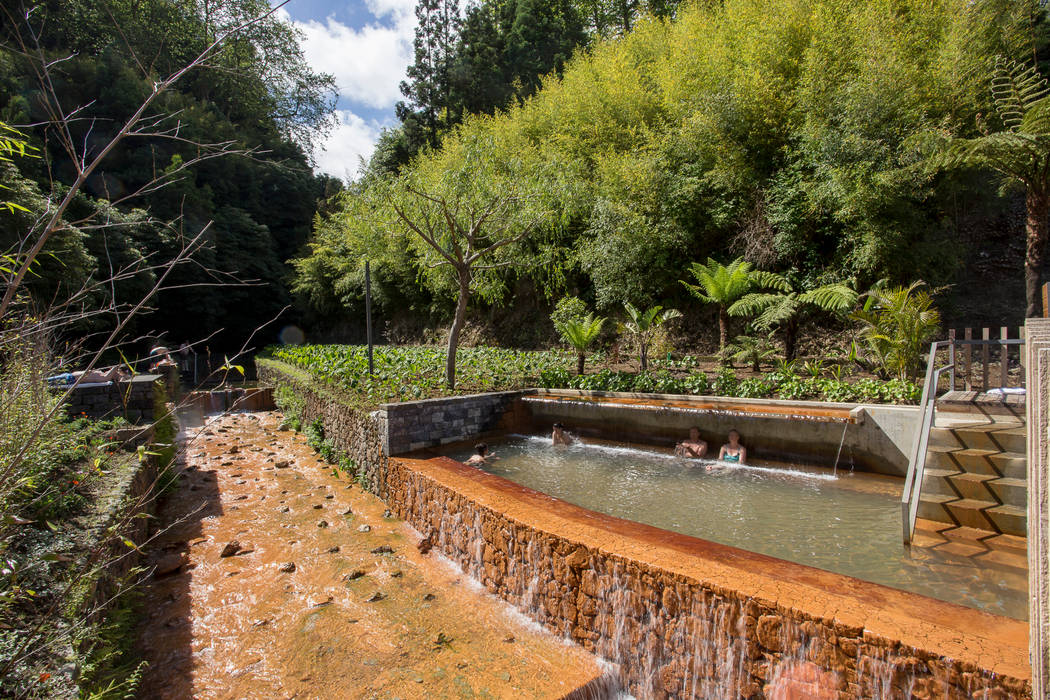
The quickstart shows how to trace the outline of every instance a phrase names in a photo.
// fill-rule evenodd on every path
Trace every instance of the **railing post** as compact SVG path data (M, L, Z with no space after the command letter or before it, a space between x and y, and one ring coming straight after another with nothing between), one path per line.
M1000 387L1004 388L1008 386L1008 344L1000 342ZM1000 327L1000 341L1008 340L1008 327Z
M972 376L972 345L966 343L964 350L965 350L964 359L965 366L964 381L964 389L968 391L972 390L973 385ZM968 327L964 329L964 339L968 341L972 339L972 329Z
M985 342L982 346L982 392L987 392L989 388L990 370L990 343ZM982 329L982 340L986 341L990 341L990 328L986 327Z
M955 392L956 375L955 368L956 346L956 333L955 329L949 329L949 357L948 361L952 368L949 377L949 392Z

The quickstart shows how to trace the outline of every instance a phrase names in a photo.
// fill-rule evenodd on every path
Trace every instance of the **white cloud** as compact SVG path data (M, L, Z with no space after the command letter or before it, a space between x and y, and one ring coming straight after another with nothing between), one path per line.
M416 22L413 10L415 4L406 0L368 0L367 5L377 19L390 18L387 22L373 22L356 29L329 17L323 22L315 20L297 21L289 20L305 34L303 49L308 62L314 69L334 75L341 98L375 108L391 108L401 97L399 86L413 57L412 44Z
M369 159L382 127L374 122L368 123L350 110L336 110L337 124L324 144L315 151L316 169L335 177L351 180L357 177L361 157Z

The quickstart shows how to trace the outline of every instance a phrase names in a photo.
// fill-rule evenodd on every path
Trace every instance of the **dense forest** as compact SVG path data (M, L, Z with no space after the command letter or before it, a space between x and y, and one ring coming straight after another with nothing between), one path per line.
M924 279L949 323L1017 324L1025 313L1024 252L1025 189L983 167L931 167L929 143L1003 131L990 86L998 66L1041 64L1046 43L1045 13L1038 2L943 0L927 1L750 0L627 8L624 22L607 6L597 23L582 4L490 1L470 6L462 19L447 5L420 3L416 61L405 84L400 127L385 133L369 165L316 227L310 254L296 260L296 290L326 327L353 330L362 313L363 259L370 259L378 308L392 339L409 338L452 319L457 273L409 223L483 207L505 195L516 204L487 219L511 230L536 229L469 275L472 318L503 342L540 345L550 338L549 309L562 295L576 294L598 311L622 315L622 304L674 306L686 313L683 329L713 328L713 312L694 303L684 285L690 263L743 257L758 267L781 273L800 291L840 281L861 292L882 279L897 285ZM526 27L541 27L547 44L516 44ZM537 49L528 60L521 59L520 45ZM514 19L527 11L537 16L519 23Z
M138 333L163 332L170 342L207 340L212 349L236 348L257 328L273 320L290 301L287 263L307 241L319 198L339 190L341 183L313 174L306 153L328 128L334 103L333 79L313 72L306 63L295 28L277 18L265 0L134 0L50 0L5 5L0 40L0 121L20 129L31 150L0 165L0 184L17 207L0 211L0 250L16 259L35 223L55 206L76 178L74 159L96 157L159 82L173 75L232 29L244 25L199 67L183 76L151 105L143 126L120 142L86 181L24 284L41 306L122 270L130 271L88 302L118 312L137 302L163 272L163 263L174 258L186 241L205 231L205 245L188 262L171 271L161 292L128 330ZM92 331L113 325L112 313L71 328ZM275 323L263 329L263 338L275 337Z
M213 348L236 347L260 325L267 343L283 324L297 323L315 339L360 340L363 331L364 259L371 260L377 322L390 341L435 339L454 317L458 276L404 220L430 216L417 194L480 210L499 203L486 222L527 234L469 272L470 319L483 337L517 345L544 345L554 337L548 316L557 299L574 294L597 312L622 316L622 304L674 306L686 314L677 329L709 345L714 342L714 311L696 303L686 286L690 263L742 257L758 268L780 273L799 293L839 281L861 292L880 280L929 283L947 323L1015 325L1024 314L1024 189L986 167L930 168L924 149L932 138L981 136L1004 128L990 89L998 60L1042 67L1048 26L1040 3L1002 0L881 1L793 0L678 3L653 0L419 0L415 49L394 128L386 130L354 183L313 175L307 154L331 124L334 82L307 66L295 28L274 16L265 0L47 1L6 9L0 42L0 122L21 127L33 151L0 165L0 183L21 209L0 210L0 250L17 250L24 233L76 178L68 142L97 152L149 93L159 76L170 75L231 28L262 15L163 95L152 111L172 121L122 141L88 179L24 285L40 304L120 269L139 269L108 288L105 304L131 304L155 282L160 269L144 262L169 259L202 230L208 242L191 263L178 266L132 330L164 332L171 341L208 339ZM73 118L56 119L56 104ZM107 326L103 316L85 329Z

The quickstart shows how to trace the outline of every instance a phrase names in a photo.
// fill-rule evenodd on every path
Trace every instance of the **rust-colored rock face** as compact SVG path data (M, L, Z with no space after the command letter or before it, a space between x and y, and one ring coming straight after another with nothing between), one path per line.
M1031 697L1025 623L587 511L445 458L424 460L390 459L385 483L388 505L485 586L549 628L620 665L624 683L635 696L647 698L748 698L793 699Z

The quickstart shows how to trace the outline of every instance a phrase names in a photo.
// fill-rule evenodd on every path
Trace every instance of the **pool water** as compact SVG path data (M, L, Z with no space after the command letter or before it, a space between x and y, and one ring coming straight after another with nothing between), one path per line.
M739 465L677 458L666 452L624 445L579 443L553 448L549 437L511 436L488 443L497 458L482 469L584 508L987 611L1020 619L1027 618L1026 572L916 547L909 550L900 542L900 480L874 475L786 465ZM464 462L474 451L467 445L447 453Z

